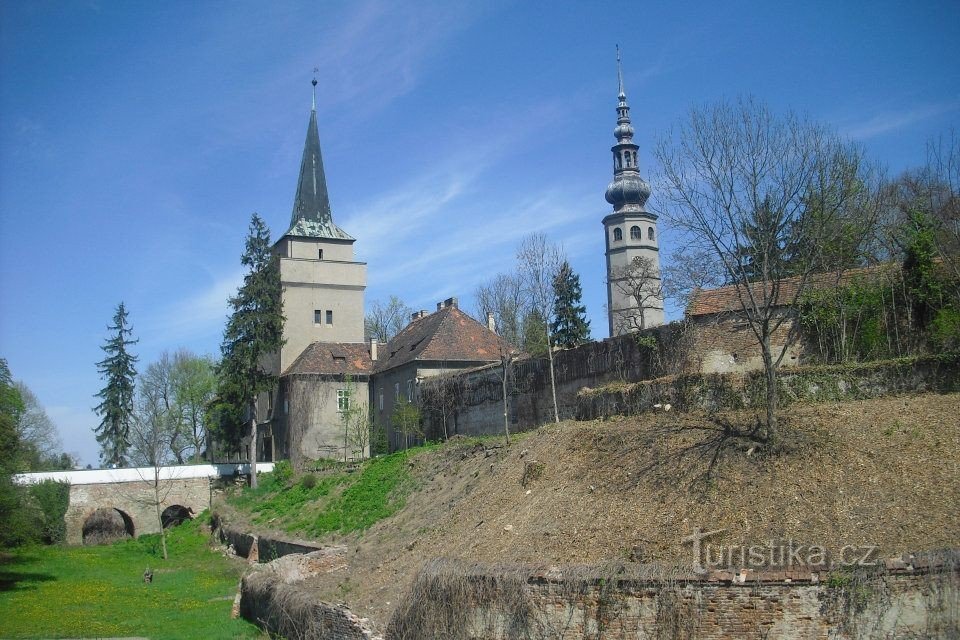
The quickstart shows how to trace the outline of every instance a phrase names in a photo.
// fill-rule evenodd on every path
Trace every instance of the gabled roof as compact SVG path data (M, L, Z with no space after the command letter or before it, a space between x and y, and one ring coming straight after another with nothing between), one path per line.
M446 306L436 312L414 320L382 349L375 367L376 373L394 368L412 361L440 361L483 362L499 360L499 336L454 306Z
M341 375L370 375L373 370L373 362L370 357L369 345L365 343L337 343L315 342L307 347L287 369L280 375L284 376L304 374Z
M735 284L712 289L696 289L693 293L686 311L687 317L692 317L740 311L743 309ZM826 289L849 284L855 281L878 277L899 268L899 265L887 263L835 272L810 274L807 289ZM778 307L791 304L796 298L801 277L795 276L780 280L777 296ZM762 284L752 283L753 290L757 296L762 296Z

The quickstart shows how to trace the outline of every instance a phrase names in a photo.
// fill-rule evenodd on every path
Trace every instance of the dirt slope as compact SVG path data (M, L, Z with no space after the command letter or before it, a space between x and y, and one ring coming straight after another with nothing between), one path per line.
M690 563L690 547L680 541L695 528L725 531L710 541L727 545L789 539L838 551L843 545L877 545L882 556L960 545L960 394L928 395L846 403L796 406L783 422L785 451L775 456L758 456L749 440L726 435L722 424L749 424L751 415L729 414L713 417L668 413L612 421L551 425L529 433L500 448L464 441L418 456L411 464L420 484L402 511L357 537L340 540L352 546L348 570L314 580L311 586L322 599L347 602L354 611L383 624L424 559L442 556L487 563L589 564L628 560ZM535 476L539 475L522 484L525 471Z

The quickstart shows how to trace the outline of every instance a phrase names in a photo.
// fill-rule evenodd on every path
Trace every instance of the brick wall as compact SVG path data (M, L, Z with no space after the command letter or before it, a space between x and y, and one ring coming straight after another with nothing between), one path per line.
M430 564L418 575L408 599L399 605L385 635L390 640L425 637L505 639L628 638L742 639L787 638L831 639L835 638L954 637L960 632L960 576L953 552L949 563L904 563L896 560L856 578L817 570L769 571L713 571L705 575L677 575L654 577L628 577L633 570L622 567L604 577L573 568L566 573L556 568L523 573L495 567L463 566L441 561Z

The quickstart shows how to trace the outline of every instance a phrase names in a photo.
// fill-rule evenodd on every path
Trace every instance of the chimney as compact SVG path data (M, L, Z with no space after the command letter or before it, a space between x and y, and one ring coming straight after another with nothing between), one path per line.
M421 312L417 311L416 311L412 313L411 318L411 322L418 320L421 316Z
M445 307L451 307L458 308L458 300L456 297L452 297L447 299L443 303Z
M437 306L437 311L440 311L443 307L444 309L444 305L442 302L438 302L436 306Z
M372 361L376 361L378 357L378 341L376 336L372 336L370 339L370 356Z
M487 327L489 331L496 333L496 326L493 312L487 312Z

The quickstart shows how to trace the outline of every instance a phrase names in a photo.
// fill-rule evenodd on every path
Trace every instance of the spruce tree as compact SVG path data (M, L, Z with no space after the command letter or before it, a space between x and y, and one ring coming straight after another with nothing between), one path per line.
M553 285L555 297L554 304L554 319L550 327L553 344L562 348L574 347L590 340L590 333L589 322L585 316L586 309L582 302L582 292L579 276L573 271L568 262L564 261L554 279Z
M102 400L95 410L102 420L99 426L95 428L96 438L101 448L101 460L103 464L121 467L126 465L129 446L129 433L134 407L134 396L137 358L127 349L138 342L132 338L132 329L127 322L128 314L122 301L117 307L112 324L108 328L114 335L101 347L106 354L105 359L96 364L102 379L106 379L106 386L95 396Z
M234 411L221 411L222 416L238 415L246 408L246 417L250 425L250 437L251 486L256 486L257 430L257 398L260 393L271 392L277 384L277 375L264 369L264 365L269 355L279 351L283 343L283 323L280 273L278 258L272 254L269 230L258 215L253 214L241 262L247 269L243 284L229 302L233 310L226 327L221 348L222 360L218 370L221 388L230 390L229 398L240 406L233 407ZM234 431L239 426L234 420L228 420L221 424ZM236 442L243 436L235 432L226 434L228 440Z

